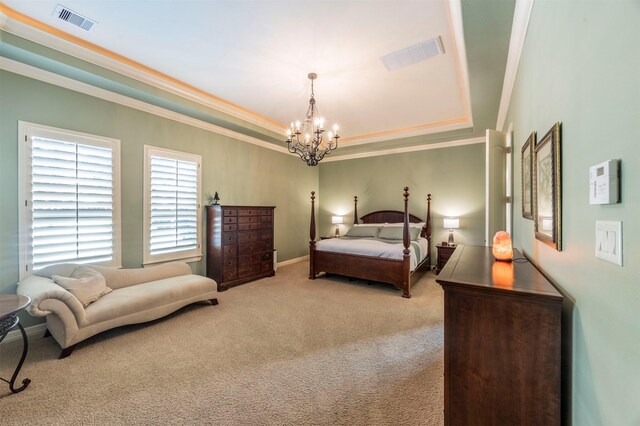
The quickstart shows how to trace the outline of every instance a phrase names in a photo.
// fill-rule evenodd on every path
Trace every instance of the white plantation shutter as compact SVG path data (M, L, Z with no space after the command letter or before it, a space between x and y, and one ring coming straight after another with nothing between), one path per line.
M21 136L25 145L21 150L25 171L21 185L25 193L24 212L21 216L23 249L22 254L23 272L35 271L51 264L68 262L79 263L99 263L119 266L119 193L115 185L119 183L117 156L119 152L117 141L21 122Z
M201 254L200 243L200 156L149 147L145 147L146 153L145 162L147 190L145 207L147 221L145 263L151 263L170 260L190 258Z

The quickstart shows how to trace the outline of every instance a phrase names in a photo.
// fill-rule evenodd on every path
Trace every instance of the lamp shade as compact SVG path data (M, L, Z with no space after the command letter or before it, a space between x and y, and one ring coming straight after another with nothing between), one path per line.
M341 216L332 216L332 224L342 224L343 222L343 217Z
M493 239L493 245L492 252L496 260L507 261L511 261L513 257L513 252L511 240L509 233L504 231L498 231L495 235Z
M458 229L459 227L459 218L451 217L449 218L444 218L444 228L449 229Z

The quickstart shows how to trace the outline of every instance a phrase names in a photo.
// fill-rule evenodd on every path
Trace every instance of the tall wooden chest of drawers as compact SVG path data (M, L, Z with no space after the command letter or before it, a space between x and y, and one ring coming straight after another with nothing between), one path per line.
M218 290L223 291L232 286L275 274L273 266L274 235L274 206L225 206L215 205L206 207L207 213L207 276L215 280L218 284Z

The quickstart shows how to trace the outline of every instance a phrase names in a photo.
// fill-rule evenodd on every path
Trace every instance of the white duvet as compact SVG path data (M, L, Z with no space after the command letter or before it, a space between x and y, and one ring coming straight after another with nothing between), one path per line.
M373 238L356 238L342 237L322 240L316 243L316 250L321 251L360 255L371 256L392 259L402 259L404 247L401 241L392 241ZM427 255L428 251L428 239L420 237L417 241L411 241L410 250L410 270L413 271Z

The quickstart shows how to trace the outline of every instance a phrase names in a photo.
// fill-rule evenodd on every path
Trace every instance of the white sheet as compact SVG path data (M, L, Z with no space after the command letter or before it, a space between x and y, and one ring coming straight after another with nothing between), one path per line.
M386 242L383 240L371 238L343 238L326 239L316 242L316 250L321 251L360 255L371 256L392 259L402 259L404 247L402 242ZM417 258L413 244L410 245L410 270L413 271L422 260L427 256L428 248L428 240L421 237L416 241L411 242L419 244L420 259Z

